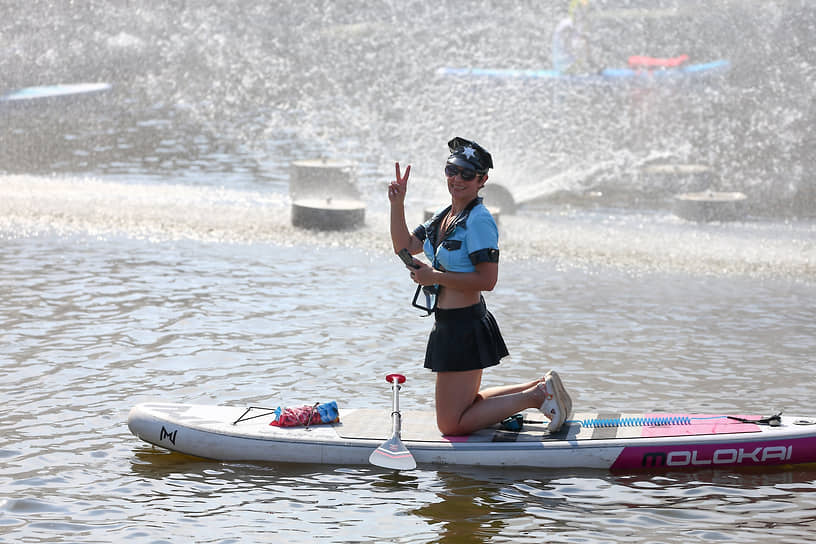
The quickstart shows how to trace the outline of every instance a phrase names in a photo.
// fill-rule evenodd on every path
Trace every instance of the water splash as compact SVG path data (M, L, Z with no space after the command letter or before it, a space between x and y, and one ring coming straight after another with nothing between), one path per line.
M371 201L366 213L366 225L353 233L311 231L292 226L289 196L282 193L151 182L125 182L87 178L0 176L0 233L4 238L53 234L61 236L80 235L103 239L129 238L155 241L184 240L233 244L271 243L279 246L344 247L377 253L382 259L391 254L385 196ZM657 272L730 277L784 278L807 283L816 282L816 226L806 223L749 223L692 225L668 214L588 212L568 208L500 218L503 260L547 259L563 266L583 269L616 268L634 275ZM418 203L407 206L409 224L420 223L423 209Z
M732 71L717 80L645 88L556 86L520 81L455 80L438 76L437 69L446 66L534 69L550 68L550 35L567 7L555 5L467 5L466 25L458 8L441 8L424 0L388 3L359 0L342 7L279 2L236 9L226 1L170 7L159 3L133 5L66 7L40 1L18 15L8 34L15 44L0 56L7 86L74 80L111 80L117 91L109 100L69 110L9 117L10 130L0 152L3 168L13 173L88 172L95 175L165 173L201 166L201 174L241 171L251 180L284 182L289 161L319 156L358 160L364 185L387 180L392 160L410 161L430 181L447 152L443 144L454 134L475 137L493 153L497 166L494 180L517 192L532 186L545 197L564 191L579 197L588 191L619 195L616 204L638 206L644 193L665 181L642 175L637 166L658 155L671 164L706 164L715 172L709 182L715 189L744 191L758 204L755 214L814 215L812 140L813 108L816 9L805 0L776 0L759 6L733 0L711 5L690 1L643 9L632 2L594 3L587 22L601 66L624 66L629 55L671 56L686 53L697 63L722 58L730 60ZM147 129L142 121L159 117L169 122L159 129ZM580 175L604 164L602 173Z

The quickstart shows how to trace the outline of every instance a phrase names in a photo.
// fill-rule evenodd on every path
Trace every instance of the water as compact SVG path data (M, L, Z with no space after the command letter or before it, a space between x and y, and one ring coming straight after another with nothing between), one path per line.
M410 310L411 285L389 247L385 187L396 159L414 164L408 203L409 224L420 221L424 207L445 201L439 171L448 137L474 135L493 153L498 166L490 181L507 186L518 198L543 197L500 219L502 258L499 286L487 296L512 356L485 377L486 385L525 380L557 367L584 410L812 414L816 302L816 242L807 136L813 79L810 5L793 1L746 7L726 2L702 18L695 3L660 3L664 18L651 18L633 2L599 3L600 38L626 26L635 48L651 42L661 55L672 41L695 58L728 57L735 63L725 81L636 95L553 90L517 83L450 81L434 77L437 66L473 64L534 69L549 61L545 48L518 55L550 33L560 7L467 5L470 20L420 1L392 5L361 1L339 7L280 3L240 9L216 2L167 7L163 3L2 6L0 66L6 88L74 81L110 81L111 93L0 109L5 128L0 135L0 395L5 405L0 446L0 542L439 542L760 542L809 542L816 524L816 471L803 469L775 472L613 475L600 471L536 471L425 467L396 477L371 468L206 462L161 451L138 441L125 427L129 406L151 400L264 405L336 400L344 407L391 406L382 375L399 370L409 378L400 401L405 409L433 408L433 376L420 369L429 322ZM287 169L293 160L322 156L354 159L366 206L366 227L350 232L314 232L291 227ZM743 222L695 224L670 214L670 193L691 187L695 180L644 177L642 167L657 161L713 164L720 187L746 191L757 203ZM731 18L751 40L736 40Z

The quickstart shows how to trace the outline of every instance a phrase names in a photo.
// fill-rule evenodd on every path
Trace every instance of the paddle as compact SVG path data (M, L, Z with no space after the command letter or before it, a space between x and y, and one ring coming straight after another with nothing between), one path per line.
M386 381L392 384L393 397L392 410L393 432L391 437L370 454L369 462L373 465L394 470L411 470L416 468L416 463L412 455L400 440L401 418L398 395L401 383L405 382L406 378L399 374L390 374L386 377Z

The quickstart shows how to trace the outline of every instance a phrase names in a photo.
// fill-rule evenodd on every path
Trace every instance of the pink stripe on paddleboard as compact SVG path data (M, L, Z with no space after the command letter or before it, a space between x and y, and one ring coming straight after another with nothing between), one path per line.
M718 414L705 415L701 414L677 414L656 413L644 415L645 418L673 418L690 420L689 424L643 426L641 437L661 437L718 434L731 433L744 433L757 432L761 429L754 423L743 423ZM759 419L763 416L735 416L745 419Z

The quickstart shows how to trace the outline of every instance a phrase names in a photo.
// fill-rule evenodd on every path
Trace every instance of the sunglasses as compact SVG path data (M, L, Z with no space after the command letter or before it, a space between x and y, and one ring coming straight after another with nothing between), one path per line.
M446 164L445 169L445 175L449 177L454 177L457 175L459 175L463 181L471 181L476 177L477 173L475 170L467 168L461 168L455 165L451 164Z

